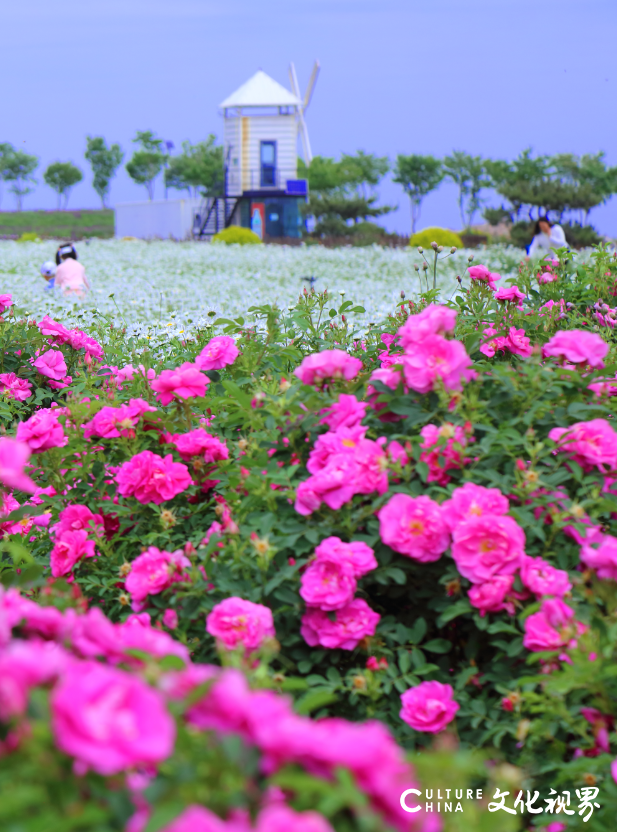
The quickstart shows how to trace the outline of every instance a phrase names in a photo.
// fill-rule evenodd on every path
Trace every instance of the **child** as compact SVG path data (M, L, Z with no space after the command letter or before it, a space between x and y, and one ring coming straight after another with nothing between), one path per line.
M47 285L45 287L45 291L53 290L55 283L56 268L56 264L52 261L46 261L41 267L40 271L43 278L47 281Z
M90 288L86 276L84 267L77 260L77 252L72 244L68 243L60 246L56 254L56 262L57 266L55 280L55 286L61 290L64 297L70 297L72 294L78 298L83 299Z

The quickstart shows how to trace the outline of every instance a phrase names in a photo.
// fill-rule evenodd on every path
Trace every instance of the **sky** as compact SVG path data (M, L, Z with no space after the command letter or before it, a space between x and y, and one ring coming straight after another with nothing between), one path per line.
M0 139L40 157L37 188L24 201L25 209L54 209L57 195L42 182L42 172L51 161L72 161L84 170L84 180L71 192L69 208L96 208L100 203L91 186L91 173L84 156L86 135L104 135L109 142L119 142L129 158L136 130L150 129L179 148L183 140L199 141L211 133L223 136L218 104L260 68L288 88L288 62L294 61L303 91L315 59L321 62L321 73L306 118L314 154L332 156L361 149L394 159L398 153L446 154L457 149L494 158L512 158L529 145L539 154L606 152L608 163L617 166L617 71L614 56L617 28L617 2L611 0L263 0L0 0L0 74L3 79L0 112ZM419 227L435 225L460 229L455 186L444 182L423 204ZM398 185L386 180L379 188L380 201L398 208L381 221L390 231L410 232L409 201ZM123 168L111 184L111 203L147 198L145 189L134 184ZM591 220L602 233L617 236L617 197L591 213ZM14 197L4 190L0 210L14 210ZM487 205L498 205L499 198L486 192ZM160 181L155 196L164 197Z

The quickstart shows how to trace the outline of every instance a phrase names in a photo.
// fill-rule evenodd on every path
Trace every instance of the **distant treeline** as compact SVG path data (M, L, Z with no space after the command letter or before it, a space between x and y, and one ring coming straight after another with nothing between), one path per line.
M398 155L393 163L387 158L359 151L355 154L344 154L338 159L316 156L308 167L299 159L298 176L308 179L310 196L305 210L306 216L312 218L312 233L316 236L342 236L353 232L353 227L394 211L394 206L378 205L377 186L391 170L394 182L400 184L411 201L411 234L415 233L423 199L447 179L457 186L461 228L469 229L481 208L486 220L494 226L501 221L520 225L546 215L559 220L576 220L579 226L586 226L592 209L606 202L617 190L617 167L607 167L604 153L578 155L533 156L529 148L512 161L488 159L457 150L441 159L430 155ZM133 142L136 146L125 167L132 180L146 188L149 198L153 199L156 180L162 175L164 188L186 191L195 196L220 196L225 188L223 149L212 134L204 141L193 144L187 140L175 154L173 143L159 138L151 131L137 131ZM126 155L118 143L109 145L104 138L88 136L84 155L92 170L92 183L105 209L111 183ZM39 158L14 148L10 143L0 143L0 181L8 184L21 211L23 197L32 192ZM58 194L58 208L67 206L71 188L83 179L83 173L73 162L51 163L43 173L43 181ZM487 206L483 193L490 189L501 197L501 205Z

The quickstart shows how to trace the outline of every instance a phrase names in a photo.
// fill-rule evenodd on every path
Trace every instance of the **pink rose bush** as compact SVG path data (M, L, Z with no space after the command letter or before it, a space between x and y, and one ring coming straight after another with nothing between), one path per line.
M175 434L173 437L173 442L183 460L188 461L195 457L202 457L206 463L214 463L229 458L229 452L226 444L217 437L207 432L202 427L183 434Z
M575 647L577 642L577 636L585 632L586 626L579 622L575 621L575 611L559 598L554 598L543 601L540 611L529 616L525 622L525 632L523 643L528 650L535 651L549 651L569 647Z
M429 471L427 481L446 485L450 480L449 470L462 468L465 461L464 450L470 441L468 435L463 427L447 423L439 427L432 424L426 425L421 429L420 434L423 440L420 446L424 449L420 455L420 460L428 465Z
M67 376L67 367L63 353L59 350L53 349L49 349L38 357L33 363L33 365L41 375L53 380L61 381Z
M568 428L556 427L549 432L549 438L558 444L559 450L566 453L586 471L597 469L606 473L617 469L617 432L607 420L599 418L584 422L576 423Z
M496 283L501 279L501 275L498 273L492 273L485 265L479 265L468 267L468 272L471 280L480 283L485 284L493 291L497 290Z
M374 635L378 623L380 619L380 615L372 610L364 600L356 598L343 607L336 610L332 617L322 610L317 608L308 608L302 619L301 634L309 646L319 646L332 649L354 650L362 639Z

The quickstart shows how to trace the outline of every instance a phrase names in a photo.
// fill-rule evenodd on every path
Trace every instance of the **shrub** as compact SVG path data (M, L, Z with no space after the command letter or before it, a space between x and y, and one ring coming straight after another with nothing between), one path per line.
M21 243L28 242L41 242L39 235L35 232L23 232L19 238L18 238L17 242Z
M463 248L463 244L460 235L450 230L437 227L429 227L413 235L410 241L410 246L416 247L421 246L426 249L430 248L432 241L447 248L454 246L458 248Z
M535 223L524 221L520 221L513 225L510 231L510 240L512 244L520 248L525 248L531 244L534 234Z
M214 243L236 244L243 245L261 244L262 242L258 236L250 229L239 226L229 226L213 236L212 241Z

